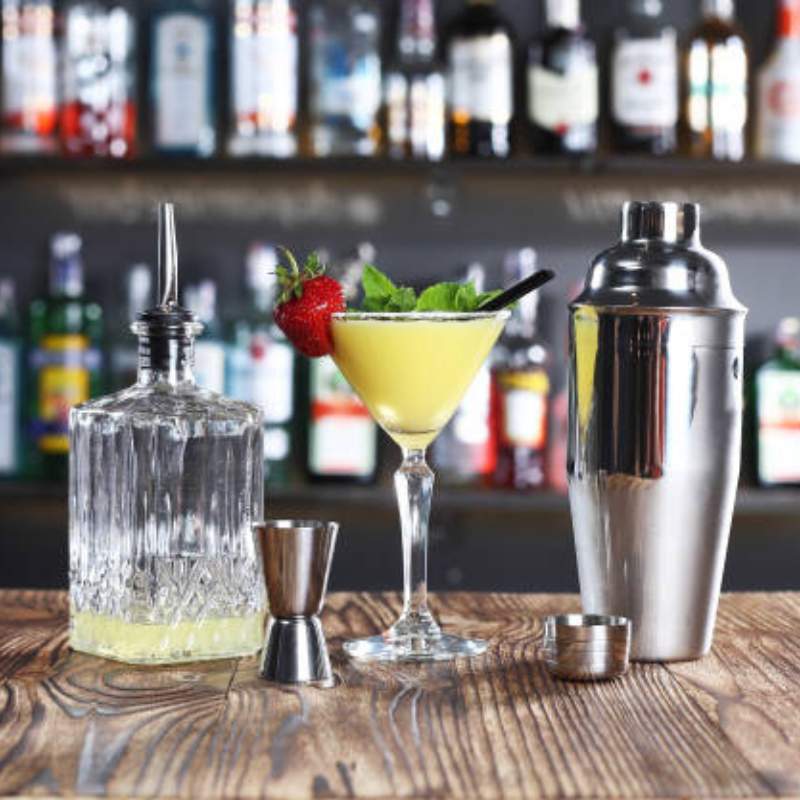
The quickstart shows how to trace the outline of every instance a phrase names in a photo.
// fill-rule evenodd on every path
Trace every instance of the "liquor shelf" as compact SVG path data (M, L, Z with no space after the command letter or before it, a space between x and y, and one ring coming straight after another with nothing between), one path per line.
M563 494L549 491L527 493L492 489L482 490L438 486L434 502L434 511L548 515L569 513L568 497ZM308 511L315 512L321 509L359 508L373 511L386 509L395 514L396 501L393 489L387 485L366 486L335 484L308 484L266 488L266 505L281 509L301 506ZM736 516L800 517L800 489L763 489L747 487L739 490L736 503ZM59 483L21 480L0 481L0 504L55 506L66 502L67 486ZM3 515L0 509L0 523Z
M748 159L736 164L678 156L644 157L610 154L581 158L521 155L506 159L467 159L451 158L436 162L416 160L399 160L383 157L279 158L214 156L209 158L145 155L127 159L96 159L55 156L0 156L0 176L23 176L61 172L71 174L135 174L151 172L204 174L227 173L323 176L330 174L354 174L361 176L393 174L422 176L442 174L486 176L513 176L527 180L540 175L549 177L566 175L572 177L614 175L672 179L679 177L722 179L792 179L800 175L800 165Z

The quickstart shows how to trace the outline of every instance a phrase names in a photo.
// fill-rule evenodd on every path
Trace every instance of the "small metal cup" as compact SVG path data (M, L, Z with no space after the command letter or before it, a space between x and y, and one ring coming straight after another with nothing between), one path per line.
M325 522L313 520L270 520L253 525L260 550L271 614L261 661L260 677L271 682L286 684L312 684L323 687L334 685L327 648L319 617L322 610L339 526L337 522Z
M606 680L625 674L629 667L631 624L627 618L609 616L569 614L545 618L543 646L546 664L552 675L567 680Z

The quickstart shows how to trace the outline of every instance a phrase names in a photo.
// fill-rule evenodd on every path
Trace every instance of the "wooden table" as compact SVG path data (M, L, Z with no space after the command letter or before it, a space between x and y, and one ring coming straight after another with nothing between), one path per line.
M722 600L714 653L702 661L667 666L639 664L623 679L603 684L570 684L551 680L540 659L541 616L577 608L575 597L531 595L444 595L434 601L443 623L493 640L487 657L449 665L369 667L343 661L335 650L341 636L374 631L393 620L399 603L395 595L331 595L324 622L334 651L339 686L334 690L269 688L257 679L255 658L160 668L133 668L68 651L66 598L60 593L4 591L0 601L0 796L282 798L368 797L372 798L759 797L800 795L800 594L728 595Z

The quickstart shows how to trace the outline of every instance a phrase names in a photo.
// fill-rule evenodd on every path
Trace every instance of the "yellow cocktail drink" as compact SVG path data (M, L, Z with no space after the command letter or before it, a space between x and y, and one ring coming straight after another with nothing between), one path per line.
M334 360L377 421L400 446L407 449L424 449L437 435L451 417L502 330L505 318L496 314L471 314L418 313L414 314L367 314L335 315L333 321Z
M171 663L182 660L202 660L237 657L246 652L256 653L263 645L264 613L255 613L240 617L210 618L203 621L180 622L173 624L155 624L128 622L117 617L80 611L72 617L70 643L73 649L125 662L150 664Z
M464 313L430 311L401 313L335 313L331 319L334 360L377 421L403 450L403 461L395 476L404 544L404 610L396 623L381 635L345 642L344 650L356 659L389 661L443 660L480 655L488 646L484 640L443 633L427 606L427 529L434 477L425 460L425 449L449 420L502 330L509 315L509 311Z

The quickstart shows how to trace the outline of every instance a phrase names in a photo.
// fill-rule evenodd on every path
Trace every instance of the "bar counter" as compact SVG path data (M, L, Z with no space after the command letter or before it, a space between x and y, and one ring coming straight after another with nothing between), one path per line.
M713 653L699 662L666 665L638 664L623 679L595 684L563 683L550 678L540 658L542 616L579 608L577 597L564 595L444 594L434 597L434 606L447 627L492 639L488 655L471 661L417 666L365 666L342 659L338 646L344 636L374 632L394 620L400 599L395 595L331 594L324 617L338 684L333 690L271 688L256 678L257 658L200 663L166 668L132 667L75 653L67 645L67 602L64 592L0 591L0 793L1 797L273 798L599 798L784 797L800 795L800 593L723 595Z

